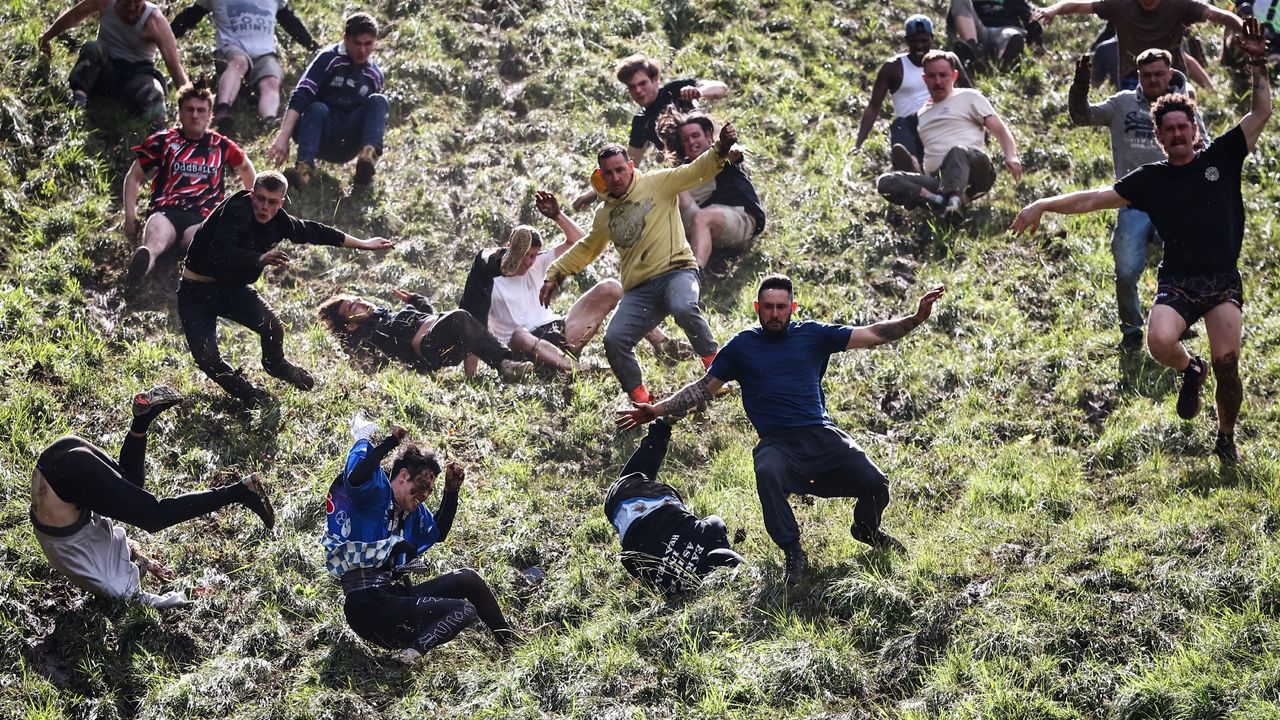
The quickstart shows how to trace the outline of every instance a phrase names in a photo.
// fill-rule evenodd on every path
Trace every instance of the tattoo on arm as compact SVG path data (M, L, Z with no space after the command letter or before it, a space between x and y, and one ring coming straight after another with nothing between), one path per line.
M885 343L892 342L902 338L908 334L920 324L913 316L908 316L899 319L877 323L871 326L870 330Z
M712 398L707 386L710 378L709 374L704 376L700 379L687 385L670 398L662 403L663 409L667 414L680 415L694 409L703 409Z

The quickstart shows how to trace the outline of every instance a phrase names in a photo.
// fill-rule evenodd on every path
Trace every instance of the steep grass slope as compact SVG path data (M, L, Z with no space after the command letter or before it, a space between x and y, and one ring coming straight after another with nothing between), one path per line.
M1019 184L1008 177L954 229L885 208L872 186L888 159L881 126L861 154L852 145L876 67L890 53L911 4L782 0L475 0L386 0L370 8L389 29L379 54L394 102L387 154L371 192L349 194L345 168L293 197L293 210L352 231L401 239L390 256L305 247L289 271L271 275L260 288L290 329L287 351L321 380L316 392L295 393L270 380L278 405L240 413L194 367L180 334L170 286L125 299L118 282L130 248L120 235L119 182L141 128L68 110L64 78L85 28L58 42L51 63L38 56L34 42L57 10L32 0L4 0L0 110L0 380L0 716L36 718L670 717L1265 718L1280 715L1280 492L1277 488L1280 372L1275 213L1280 196L1280 151L1272 133L1247 162L1245 407L1240 472L1222 475L1210 459L1211 413L1187 424L1173 414L1174 377L1147 359L1116 354L1108 215L1051 221L1039 237L1014 239L1002 231L1025 200L1110 179L1106 133L1067 128L1064 108L1072 58L1093 27L1061 20L1050 29L1051 52L1015 74L978 82L1013 128L1029 172ZM313 318L313 306L337 288L388 298L394 286L455 302L470 256L520 221L541 223L531 204L535 188L576 193L601 141L622 139L632 109L609 71L614 59L640 49L668 62L670 78L691 75L726 80L732 94L710 109L738 125L771 220L756 249L703 295L718 338L748 325L755 277L776 269L797 278L802 316L856 323L909 312L922 288L944 281L950 289L931 323L896 346L837 358L826 376L831 411L894 480L887 525L911 547L906 556L869 551L849 538L850 501L795 502L816 571L812 582L789 593L758 513L749 451L755 440L735 397L678 428L665 474L695 508L745 530L746 567L712 577L701 592L670 604L633 583L616 562L617 538L599 509L603 493L640 436L612 431L610 414L624 402L609 376L503 386L486 372L472 382L453 369L427 378L392 368L367 376L348 364ZM471 468L454 534L425 558L439 572L467 565L482 572L521 628L542 628L511 655L474 630L407 670L350 633L319 549L323 495L347 448L346 420L356 410L407 426L415 437ZM153 488L166 496L257 469L275 483L282 522L270 538L240 509L139 538L202 594L193 609L163 613L90 597L50 571L26 523L28 470L43 445L70 431L115 449L133 391L163 381L192 397L157 424L148 467ZM347 7L303 0L292 4L326 41L337 37ZM642 354L650 387L664 394L699 374L693 362L666 369ZM262 381L252 335L224 328L223 351ZM1211 130L1226 130L1243 107L1227 92L1205 98ZM211 66L207 25L182 44L190 66ZM544 584L524 588L518 571L534 563L548 572ZM243 138L256 161L271 138ZM294 73L307 58L287 50Z

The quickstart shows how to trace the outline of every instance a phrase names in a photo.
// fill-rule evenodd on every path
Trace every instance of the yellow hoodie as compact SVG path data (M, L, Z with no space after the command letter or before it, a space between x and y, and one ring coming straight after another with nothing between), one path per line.
M605 204L597 210L590 232L548 268L546 279L558 283L584 269L602 253L610 240L618 247L621 257L621 280L624 290L629 290L651 278L674 270L698 267L685 235L678 204L678 193L695 187L715 177L726 162L713 146L692 162L682 166L643 173L637 170L627 191L620 199L598 192Z

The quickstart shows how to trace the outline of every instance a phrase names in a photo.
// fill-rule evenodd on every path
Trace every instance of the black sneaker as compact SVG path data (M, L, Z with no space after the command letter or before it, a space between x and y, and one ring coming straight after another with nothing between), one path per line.
M968 73L973 74L980 74L985 72L985 61L983 49L975 42L956 41L953 46L952 51L957 56Z
M917 159L903 144L894 144L891 148L890 156L892 169L896 171L918 173L923 172Z
M1233 467L1237 465L1239 461L1239 456L1237 448L1234 441L1234 433L1226 433L1219 431L1216 438L1215 446L1213 451L1215 456L1219 459L1224 467Z
M269 374L301 390L308 391L314 388L315 381L312 375L306 370L287 361L283 361L273 368L266 368Z
M1016 35L1010 38L1000 59L1000 68L1001 72L1006 73L1017 68L1021 61L1021 57L1023 53L1025 45L1025 37L1022 35Z
M784 573L784 581L788 586L793 586L801 582L808 573L809 565L807 554L798 546L792 549L785 550Z
M851 535L856 540L877 549L886 550L906 551L905 545L891 535L878 528L872 528L856 522L850 528Z
M258 474L254 473L242 479L241 482L250 493L250 497L242 503L261 519L266 529L270 530L274 527L275 517L274 510L267 492L266 485Z
M1208 367L1206 362L1197 356L1193 356L1187 367L1183 372L1182 384L1178 397L1176 407L1177 413L1182 419L1189 420L1195 418L1201 409L1200 391L1206 379Z
M1132 353L1139 352L1143 349L1144 338L1142 330L1132 332L1123 334L1122 338L1116 346L1119 351L1126 353Z
M126 272L125 283L127 287L132 288L138 286L145 277L151 268L151 251L146 246L140 246L134 252L131 258Z

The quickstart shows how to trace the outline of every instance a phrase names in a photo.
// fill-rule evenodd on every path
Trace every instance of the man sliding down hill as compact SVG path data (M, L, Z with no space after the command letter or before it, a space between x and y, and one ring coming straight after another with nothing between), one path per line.
M840 326L808 321L792 322L792 313L796 310L791 279L781 274L763 278L754 304L761 326L740 332L723 347L705 376L658 404L637 403L633 410L619 411L618 426L625 429L668 415L677 416L706 405L726 382L736 381L741 385L745 412L761 438L753 453L757 484L767 533L785 553L785 582L796 584L808 570L808 560L800 541L800 531L786 496L795 493L858 498L850 531L854 539L874 547L902 549L901 543L880 528L882 514L889 501L888 479L845 432L836 427L827 411L821 383L831 355L844 350L873 347L898 340L928 319L933 305L945 292L941 285L924 294L914 315L861 327Z
M1164 243L1164 259L1158 271L1158 288L1148 322L1147 344L1155 360L1184 373L1176 407L1180 418L1193 419L1201 408L1200 390L1207 377L1208 363L1189 354L1179 339L1187 328L1203 316L1208 335L1216 384L1218 431L1214 453L1228 467L1239 461L1233 433L1244 391L1238 372L1244 297L1238 263L1244 232L1244 208L1241 190L1242 164L1258 140L1272 111L1269 79L1264 58L1265 44L1255 18L1249 18L1241 43L1250 57L1253 93L1251 111L1234 127L1197 153L1196 101L1180 94L1165 94L1151 109L1156 138L1168 159L1140 166L1110 187L1065 194L1039 200L1022 209L1011 226L1013 233L1034 232L1044 212L1073 214L1105 209L1132 207L1147 213Z
M52 565L79 587L105 596L128 598L161 608L186 604L185 594L177 591L160 596L140 590L140 572L147 572L164 581L174 577L170 570L143 554L140 547L112 520L155 532L238 503L258 515L269 530L274 525L274 512L261 479L256 473L227 486L159 500L144 488L147 433L152 422L162 411L181 402L182 397L171 388L160 386L135 396L132 405L133 419L122 446L118 462L89 441L74 435L61 438L42 451L32 475L30 517L37 540Z
M177 295L179 315L188 344L198 366L226 392L252 406L269 397L223 360L217 345L217 318L227 318L252 330L261 337L263 367L270 374L302 390L310 390L315 382L309 372L285 360L283 346L284 329L277 316L252 287L267 266L286 267L292 258L275 246L282 241L385 251L395 246L384 238L359 239L323 224L294 218L281 208L289 185L280 172L268 171L257 175L252 191L240 191L220 204L200 225L188 250Z
M651 424L646 438L637 448L605 496L604 513L618 533L622 549L622 564L631 575L652 584L669 596L696 588L703 577L716 568L735 566L745 561L732 549L723 520L715 515L700 519L688 510L678 492L669 485L657 482L657 474L665 457L672 433L672 423L661 417Z
M327 529L323 539L327 571L339 577L345 595L344 612L351 628L363 639L388 649L402 649L401 659L411 661L438 645L446 643L480 618L490 629L501 646L516 638L487 583L472 569L461 569L414 586L408 583L408 564L449 535L466 471L457 463L448 464L441 502L435 516L424 505L441 471L435 455L410 442L394 458L389 476L380 462L408 436L404 428L393 426L388 437L375 447L370 440L375 428L358 415L352 420L352 434L356 437L341 474L332 484L326 499Z

